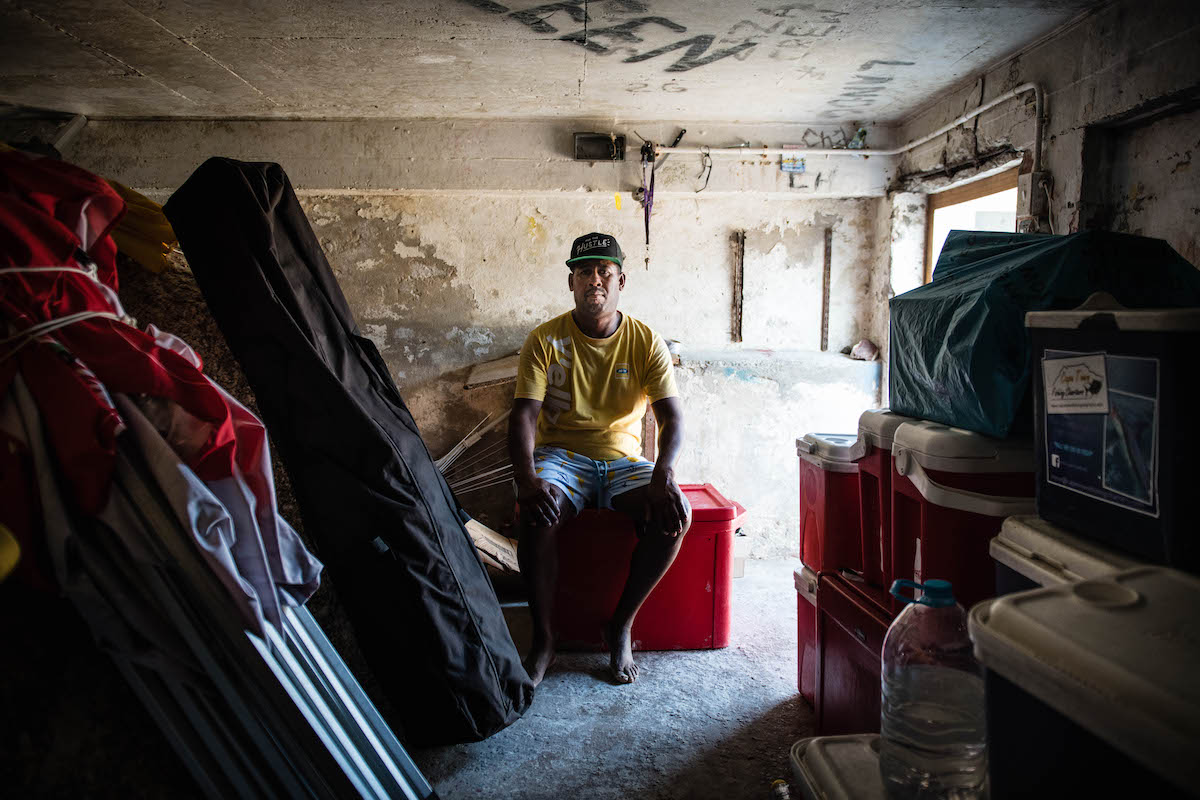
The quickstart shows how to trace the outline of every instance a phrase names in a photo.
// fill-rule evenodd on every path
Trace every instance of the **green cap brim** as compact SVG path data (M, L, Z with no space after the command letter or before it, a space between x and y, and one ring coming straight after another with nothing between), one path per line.
M590 260L608 260L614 262L619 266L623 266L622 261L616 257L593 255L587 255L569 259L565 262L568 266L575 262Z

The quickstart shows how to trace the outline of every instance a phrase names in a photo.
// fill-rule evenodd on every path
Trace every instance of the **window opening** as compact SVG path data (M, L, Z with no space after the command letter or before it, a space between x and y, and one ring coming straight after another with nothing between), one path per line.
M1012 169L1000 174L964 185L929 195L926 248L925 283L929 282L948 233L952 230L970 230L1014 232L1016 228L1017 194L1017 169Z

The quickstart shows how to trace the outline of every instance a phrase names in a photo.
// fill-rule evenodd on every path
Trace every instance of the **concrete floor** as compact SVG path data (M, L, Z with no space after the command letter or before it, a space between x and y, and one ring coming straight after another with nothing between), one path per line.
M814 734L814 714L796 688L796 595L792 575L798 560L746 561L745 577L733 581L731 646L720 650L634 653L641 666L640 680L629 686L613 686L606 680L607 653L562 653L539 689L533 705L521 721L483 742L414 751L413 756L442 798L556 798L665 800L679 798L769 798L771 781L791 778L788 750L797 739ZM517 618L510 622L518 646L525 647L524 627Z

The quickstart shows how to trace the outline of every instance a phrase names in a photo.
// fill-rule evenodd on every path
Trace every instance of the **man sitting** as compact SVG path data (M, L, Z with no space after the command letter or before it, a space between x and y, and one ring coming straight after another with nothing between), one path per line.
M663 340L648 326L618 311L619 296L626 283L621 249L613 236L594 232L575 239L567 265L576 308L533 329L522 349L508 439L520 506L518 558L529 590L534 642L523 664L537 686L553 659L555 645L551 622L557 575L557 535L586 506L617 510L631 517L639 538L625 587L604 632L611 655L612 678L618 683L631 683L639 672L632 656L631 628L638 610L674 560L692 520L690 507L674 478L673 466L682 444L683 420L670 356ZM660 425L658 461L653 463L640 456L640 427L648 400Z

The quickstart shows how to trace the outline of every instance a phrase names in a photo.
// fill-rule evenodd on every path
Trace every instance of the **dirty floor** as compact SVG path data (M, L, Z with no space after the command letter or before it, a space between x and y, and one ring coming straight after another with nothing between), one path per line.
M642 668L636 684L615 687L606 681L607 653L561 653L522 720L484 742L413 751L413 756L442 798L593 800L628 798L659 800L721 798L769 798L773 779L791 780L788 752L793 741L813 734L815 715L796 689L796 595L792 575L798 560L746 561L745 576L733 581L731 646L720 650L634 653ZM510 615L515 640L523 649L527 640L523 608Z

